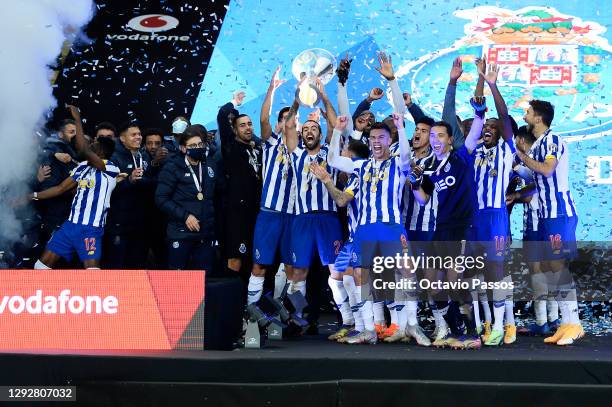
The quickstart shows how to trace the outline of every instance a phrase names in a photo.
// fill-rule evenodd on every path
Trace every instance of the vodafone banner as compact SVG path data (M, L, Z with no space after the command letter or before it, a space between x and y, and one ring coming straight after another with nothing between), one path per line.
M40 350L44 349L65 350L142 350L203 349L204 337L204 295L205 273L200 271L103 270L0 270L0 350Z

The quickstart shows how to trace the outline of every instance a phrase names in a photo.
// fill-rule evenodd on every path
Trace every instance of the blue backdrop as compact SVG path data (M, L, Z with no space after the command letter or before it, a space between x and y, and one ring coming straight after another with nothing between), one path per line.
M579 213L578 240L610 240L612 236L609 219L612 211L610 196L612 155L609 136L612 126L612 117L609 33L611 18L605 3L593 1L548 1L546 9L531 1L513 1L500 8L499 2L477 1L446 1L423 2L370 0L338 1L304 1L285 2L248 0L231 2L204 79L191 120L215 129L218 107L231 99L233 91L243 88L247 95L241 111L250 115L257 124L261 105L272 73L277 66L282 65L281 77L289 81L277 91L273 106L273 117L280 108L290 103L297 82L290 72L293 59L302 51L313 48L325 48L338 58L348 52L353 59L349 81L349 97L354 108L373 87L386 85L373 67L377 66L376 50L391 52L402 90L411 92L415 102L434 118L439 118L451 63L458 55L464 60L464 73L458 85L457 112L465 118L470 114L467 100L473 91L477 75L472 60L483 53L501 64L500 86L512 114L521 126L526 101L532 98L543 98L551 101L556 107L554 130L566 138L571 150L571 182ZM372 110L381 118L391 113L390 101L384 98L374 104ZM520 231L522 212L520 208L513 213L513 233ZM336 78L326 86L331 98L336 101Z

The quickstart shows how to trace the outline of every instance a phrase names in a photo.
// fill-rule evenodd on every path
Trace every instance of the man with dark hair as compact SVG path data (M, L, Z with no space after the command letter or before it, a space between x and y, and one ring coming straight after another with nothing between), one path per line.
M165 237L166 221L165 216L155 204L154 200L157 183L160 170L168 159L168 152L166 148L162 146L163 140L163 130L156 128L148 128L143 133L143 139L145 160L151 164L148 173L149 182L144 186L143 199L141 203L145 221L142 237L145 242L145 253L150 251L152 255L150 258L152 262L147 264L150 268L160 269L166 266L166 246Z
M116 135L116 127L111 123L107 121L103 121L95 126L94 135L94 140L100 137L106 137L114 140Z
M253 248L253 268L249 279L247 291L247 304L255 303L261 298L265 277L266 269L274 263L278 252L287 275L292 275L291 240L291 228L295 213L295 193L293 188L294 176L287 147L286 137L283 130L284 124L289 113L290 107L283 107L277 117L277 121L274 132L270 124L270 114L272 107L274 93L285 81L278 78L280 67L278 67L272 76L268 90L262 106L260 116L261 136L263 143L263 187L259 213L257 217L254 233Z
M225 209L225 245L224 249L227 260L227 272L234 275L242 270L251 270L251 262L253 250L253 236L261 198L262 178L261 174L262 166L262 151L260 143L254 136L252 121L248 115L239 114L233 106L241 104L245 94L238 92L234 95L240 99L222 106L217 116L221 139L221 146L223 157L223 165L227 181ZM225 134L226 130L224 123L229 123L232 135Z
M299 292L306 297L306 280L310 266L315 254L319 255L322 266L331 266L329 271L333 273L333 263L342 242L342 235L340 223L336 215L336 206L321 182L314 177L310 170L315 163L327 165L328 145L321 145L322 138L321 127L318 122L310 120L305 121L302 126L301 139L303 148L298 146L299 140L296 117L299 107L298 92L296 92L294 100L285 122L283 131L287 145L287 150L290 155L292 170L295 175L296 183L296 216L293 220L291 231L292 261L294 266L291 275L286 275L289 284L288 294ZM317 79L316 85L327 113L326 117L328 126L334 126L336 119L336 112L329 99L322 83ZM312 312L310 322L314 324L316 317L316 312ZM334 180L337 174L334 170L333 174Z
M65 193L76 187L77 191L73 199L69 217L51 238L41 258L35 265L36 269L51 269L61 256L69 262L76 253L87 269L97 269L102 252L102 237L104 233L104 225L112 191L115 187L120 170L107 159L112 155L114 148L113 141L103 138L97 141L90 147L83 137L83 129L79 111L75 106L68 106L75 122L75 143L78 154L87 160L80 163L61 184L42 191L31 194L31 200L45 200Z
M164 165L158 178L158 184L155 195L155 202L162 212L167 216L168 268L173 269L203 269L209 272L213 271L215 254L214 256L215 220L214 203L218 178L215 163L206 159L206 150L204 141L200 135L184 134L179 139L180 153L170 157Z
M554 108L548 101L532 100L524 118L530 130L537 138L530 151L523 147L517 151L518 158L531 170L535 173L535 183L528 188L536 191L539 202L539 240L546 243L546 252L542 254L542 271L551 273L553 290L559 295L562 323L553 336L546 338L545 342L563 346L572 344L585 335L579 317L575 286L569 270L569 260L576 255L576 241L577 213L575 204L569 188L569 149L563 138L551 132L550 126L554 117Z
M531 285L534 293L533 307L535 315L535 322L522 328L518 333L526 335L548 336L558 328L559 322L559 305L548 285L548 279L550 272L542 272L541 261L541 245L537 243L539 239L538 211L539 207L538 197L527 187L534 182L534 173L521 163L514 167L515 174L524 182L522 188L508 193L506 200L509 205L521 202L523 203L523 251L530 273ZM536 140L535 136L530 132L527 126L520 126L514 139L518 149L529 152Z
M144 229L145 219L145 213L142 207L142 203L147 195L146 191L154 185L154 180L148 176L151 170L149 161L141 148L142 136L139 125L133 121L122 125L120 131L112 161L119 167L122 174L126 174L127 178L125 182L119 183L111 200L105 236L107 247L103 261L104 268L120 269L125 268L134 269L144 267L146 256L145 240L141 236Z
M77 155L74 149L74 138L76 134L76 124L74 120L70 119L65 119L61 123L56 137L48 137L45 143L40 161L42 166L49 166L48 176L40 181L39 189L43 190L59 185L67 178L78 163L76 160ZM69 214L73 195L69 191L38 203L37 207L42 219L40 243L46 242L51 236L64 222Z
M473 173L473 160L466 145L473 149L481 133L484 117L484 104L478 104L474 101L475 112L474 121L464 146L457 150L453 150L452 126L444 121L435 122L431 128L430 137L430 144L435 157L433 164L423 172L425 176L415 178L412 184L412 191L416 200L422 205L426 205L433 199L435 215L434 233L432 238L436 255L455 257L465 255L465 242L472 240L474 216L477 208L476 190ZM437 326L438 335L433 342L434 346L466 349L481 348L481 343L474 320L472 298L469 290L453 290L449 291L432 292L434 309L448 322L438 321L443 326ZM445 280L452 282L465 277L460 269L450 268L443 271ZM467 335L463 336L461 327L464 323L468 326ZM464 322L458 321L459 305ZM445 335L449 325L453 335ZM448 301L449 295L451 299L450 308Z
M512 282L511 277L504 274L504 263L508 238L509 220L505 199L505 195L510 181L515 151L511 121L506 104L497 86L497 78L500 65L492 64L487 67L483 58L478 67L480 77L487 83L491 91L499 118L488 118L477 140L467 137L464 145L473 159L473 172L477 195L477 211L474 224L475 231L474 246L477 255L482 255L486 258L484 274L486 282L497 283L504 281L508 286ZM493 315L493 324L490 332L485 328L483 339L485 345L496 346L502 343L510 344L516 341L516 327L514 319L512 298L507 289L492 289Z

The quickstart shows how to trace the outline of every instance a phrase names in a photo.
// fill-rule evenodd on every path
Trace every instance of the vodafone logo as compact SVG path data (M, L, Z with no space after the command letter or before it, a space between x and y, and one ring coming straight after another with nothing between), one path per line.
M190 41L190 35L160 35L156 33L172 30L179 25L179 20L172 16L160 14L148 14L131 18L124 28L124 30L138 31L132 34L106 34L106 39L110 41L122 40L143 41L167 42Z
M175 28L179 25L179 20L171 16L158 14L149 14L132 18L127 24L133 30L144 32L156 32L167 31Z
M71 290L67 289L62 290L58 295L43 295L43 291L39 289L32 295L28 297L17 295L8 296L6 295L0 298L0 315L5 313L16 314L20 314L24 312L30 314L117 314L119 302L115 296L107 296L103 297L95 295L81 296L75 295L71 295Z

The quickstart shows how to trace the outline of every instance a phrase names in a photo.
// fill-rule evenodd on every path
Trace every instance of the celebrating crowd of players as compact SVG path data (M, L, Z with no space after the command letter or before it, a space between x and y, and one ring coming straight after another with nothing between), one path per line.
M459 58L453 62L441 122L428 117L397 84L390 56L380 52L376 70L388 81L394 113L379 123L369 107L386 92L375 88L351 116L347 93L351 60L342 59L338 68L338 112L320 82L314 82L328 130L324 135L318 114L310 114L305 122L299 123L299 91L292 105L281 109L273 126L270 122L274 93L285 82L279 79L279 67L273 75L261 110L259 139L254 136L252 118L237 111L245 94L240 92L218 111L218 140L201 125L192 125L182 116L173 120L173 136L164 136L161 130L151 129L144 132L133 122L122 127L116 140L113 125L99 124L93 142L86 141L78 108L69 107L73 119L64 123L59 137L45 150L51 166L41 166L32 200L44 202L42 229L50 239L35 268L50 268L77 255L86 268L145 268L153 255L156 267L214 269L220 239L223 247L222 265L231 274L249 269L247 304L258 303L263 293L265 276L279 257L289 283L288 293L306 293L306 278L316 256L329 270L328 283L343 323L329 339L348 344L415 341L419 345L470 349L516 341L512 289L430 289L425 293L436 324L431 338L420 328L417 317L418 298L415 290L397 289L389 300L372 288L373 257L403 254L458 257L470 253L485 255L485 270L459 270L453 267L412 270L398 268L392 271L395 280L454 282L475 279L495 283L512 282L503 267L509 235L508 205L523 202L525 214L524 240L539 248L531 251L525 243L534 291L536 323L525 328L525 333L546 336L545 342L561 345L572 344L584 335L578 314L575 287L566 267L575 250L576 209L568 185L569 151L563 139L550 131L555 109L546 101L532 100L523 120L528 124L518 129L496 84L499 67L477 59L479 78L471 103L475 116L462 122L455 115L455 90L463 65ZM485 83L490 91L499 118L486 118ZM406 110L416 125L410 141L405 131ZM346 207L348 222L340 222L339 207ZM385 323L385 305L391 318ZM343 223L349 230L344 240Z

